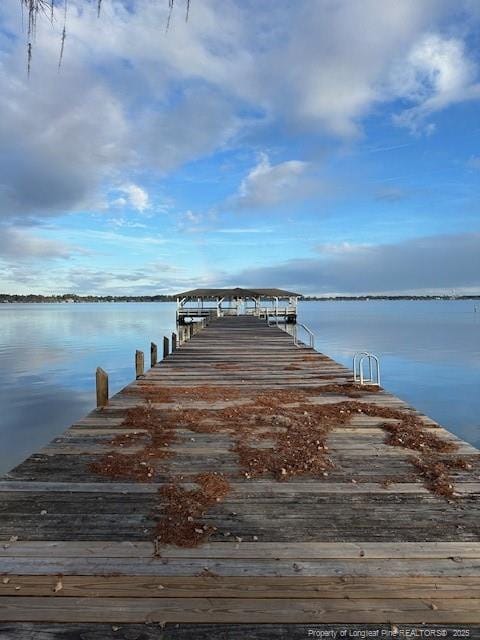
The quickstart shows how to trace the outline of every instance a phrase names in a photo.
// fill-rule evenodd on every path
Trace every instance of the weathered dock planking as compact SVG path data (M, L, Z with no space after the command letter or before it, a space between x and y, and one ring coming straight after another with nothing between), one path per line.
M173 456L157 463L153 482L114 480L95 474L88 466L114 447L106 444L113 436L133 430L121 425L127 409L139 404L139 386L177 388L181 409L206 408L213 412L243 404L260 391L307 388L309 402L318 404L348 401L344 396L320 391L323 384L349 382L352 372L313 350L296 348L288 334L253 317L219 318L141 376L111 400L105 409L94 411L10 472L0 483L0 639L35 638L253 638L307 638L309 625L332 630L339 624L408 625L425 623L445 628L467 626L473 638L480 628L480 465L478 451L422 415L426 429L458 444L456 453L469 461L472 469L453 472L458 498L448 500L429 491L408 460L412 450L386 445L383 418L361 414L329 434L329 454L335 465L326 477L296 476L283 483L265 476L248 478L239 466L228 425L212 433L198 433L179 428ZM218 471L228 476L232 489L225 499L207 511L202 521L217 528L209 542L194 548L164 547L154 556L154 513L158 506L158 489L176 476L189 485L197 473ZM232 400L185 400L180 391L198 385L240 389L243 397ZM360 401L421 414L385 391L365 395Z

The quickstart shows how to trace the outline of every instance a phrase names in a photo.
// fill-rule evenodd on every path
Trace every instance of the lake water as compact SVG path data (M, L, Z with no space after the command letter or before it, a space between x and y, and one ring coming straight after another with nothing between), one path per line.
M43 445L93 408L95 403L94 373L97 366L101 366L109 373L111 394L134 379L134 353L137 348L144 351L148 361L151 340L161 346L162 337L171 333L175 324L175 305L168 303L107 303L103 304L0 304L0 474L6 471ZM300 304L299 321L307 324L316 334L316 348L350 367L353 352L367 350L380 355L383 385L469 442L480 447L480 312L474 313L474 303L470 301L353 301L349 302L309 302Z

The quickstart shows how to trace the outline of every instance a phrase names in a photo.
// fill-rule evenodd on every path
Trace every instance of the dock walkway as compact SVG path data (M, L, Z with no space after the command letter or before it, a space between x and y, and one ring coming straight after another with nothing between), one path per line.
M480 626L480 453L389 393L342 387L351 381L351 371L312 349L295 347L289 335L250 316L217 319L111 399L107 408L96 410L11 471L0 483L0 639L24 638L247 638L274 637L305 638L309 625L358 624L421 624ZM398 424L398 410L422 424L426 445L404 446L403 435L385 427ZM151 415L172 429L152 447ZM197 547L164 543L178 536L198 535ZM456 460L446 479L426 465ZM444 452L430 451L429 434L448 444ZM219 493L198 494L198 485L206 490L212 480L220 482ZM123 471L117 466L120 456L130 456L131 466ZM305 415L306 431L296 431L298 415ZM315 419L326 422L314 443ZM332 405L332 427L321 412ZM299 433L309 440L305 450L299 449ZM396 447L386 442L397 437Z

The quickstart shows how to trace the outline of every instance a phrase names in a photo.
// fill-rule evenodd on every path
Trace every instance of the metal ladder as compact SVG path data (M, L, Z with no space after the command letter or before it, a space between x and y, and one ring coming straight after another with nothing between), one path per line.
M356 352L353 357L353 370L354 382L358 382L362 385L368 384L380 386L380 368L379 357L369 352L364 351L360 352ZM368 377L365 377L364 368L364 361L368 362Z

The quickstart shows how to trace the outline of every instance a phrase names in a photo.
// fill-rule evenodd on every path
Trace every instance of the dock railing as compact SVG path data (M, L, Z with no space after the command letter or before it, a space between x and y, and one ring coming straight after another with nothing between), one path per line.
M213 319L217 317L217 308L191 308L185 308L177 309L177 324L183 324L186 318L191 320L199 318L204 318L208 321Z
M300 347L307 347L315 350L315 335L311 329L303 323L287 324L289 323L278 323L278 316L274 321L277 327L283 330L287 334L292 336L295 346ZM299 339L299 327L306 334L308 341L308 345ZM267 316L267 324L271 327L271 321Z
M315 347L315 335L305 324L301 323L297 323L293 325L294 329L293 338L294 336L294 344L298 347L305 343L299 341L298 336L298 327L302 328L307 335L308 336L309 344L308 346L312 349L316 348Z

